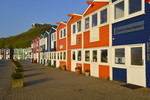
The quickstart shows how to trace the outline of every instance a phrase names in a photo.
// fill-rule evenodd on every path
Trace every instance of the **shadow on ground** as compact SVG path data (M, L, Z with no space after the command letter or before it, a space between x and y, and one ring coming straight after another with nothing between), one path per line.
M42 79L35 80L33 81L25 82L24 85L25 87L38 84L46 82L51 80L53 79L48 78L44 78Z
M130 89L134 89L132 90L143 88L143 87L131 84L124 84L126 85L120 85L122 86Z
M24 75L24 77L31 77L43 74L44 73L34 73L36 74L32 74Z
M24 69L24 71L31 71L36 70L38 69Z

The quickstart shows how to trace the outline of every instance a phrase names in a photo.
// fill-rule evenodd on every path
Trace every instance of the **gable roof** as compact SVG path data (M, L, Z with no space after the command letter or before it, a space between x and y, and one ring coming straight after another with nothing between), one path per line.
M91 13L92 13L97 10L109 4L109 0L108 2L104 2L92 1L87 1L87 4L89 4L88 8L87 8L83 14L83 16L86 16L90 14Z
M82 17L83 15L75 13L71 14L68 14L69 18L70 17L67 23L68 24L73 17L83 18Z

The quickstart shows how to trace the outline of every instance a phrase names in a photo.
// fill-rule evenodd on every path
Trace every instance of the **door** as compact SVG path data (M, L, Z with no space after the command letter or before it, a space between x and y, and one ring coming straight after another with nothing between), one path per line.
M91 72L91 76L98 77L99 77L98 72L98 64L97 60L98 62L97 58L98 60L97 54L97 50L92 50L91 54L92 53L91 68L90 66Z
M76 51L72 51L71 62L71 71L74 71L75 73L76 62L77 58L76 55Z
M146 76L145 67L145 58L144 60L145 56L145 53L144 46L131 46L129 49L130 53L129 51L130 58L129 56L130 59L129 60L128 77L128 83L134 84L137 85L144 86L145 88L146 84L146 78L145 74Z
M60 53L58 52L57 53L56 64L56 68L57 67L61 66L59 64L60 60L59 62L60 57Z

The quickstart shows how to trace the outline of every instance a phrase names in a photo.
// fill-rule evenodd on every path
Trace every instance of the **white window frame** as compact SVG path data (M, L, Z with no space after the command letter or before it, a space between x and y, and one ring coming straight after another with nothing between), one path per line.
M60 30L59 31L59 39L61 39L66 38L67 32L67 28L65 28L67 27L63 28ZM66 31L65 35L66 34L64 37L64 28ZM61 30L62 32L62 38L61 35Z
M108 7L105 7L99 11L99 17L100 15L99 19L100 18L99 22L100 20L99 24L100 22L100 25L103 25L108 24L109 19L108 16L109 16L108 9L109 11ZM101 18L101 12L105 10L107 10L107 21L103 23L101 23Z
M75 23L71 25L72 27L71 26L72 34L75 34L78 32L76 30L77 30L77 26L76 23ZM74 32L74 27L75 25L75 33Z
M85 49L83 52L84 55L82 57L84 63L89 63L87 64L91 63L91 57L92 59L91 55L92 57L91 53L91 49ZM86 53L84 52L89 51L89 61L87 61L85 60L86 56L85 58Z
M98 20L99 16L98 18L99 14L97 13L95 13L91 15L92 20L91 24L92 28L98 26L99 22L98 24ZM97 15L97 25L93 26L93 16L96 15Z
M125 17L126 9L127 11L125 4L126 4L126 0L122 0L120 1L115 4L114 5L114 9L113 7L114 13L113 12L114 16L113 15L114 19L114 20L118 20L124 18ZM124 2L124 13L122 17L118 18L115 19L115 13L116 15L115 10L115 6L120 3L123 2Z
M91 18L91 16L86 16L84 19L84 30L87 30L85 31L90 30L91 26L91 21L92 23ZM89 28L86 29L85 25L85 21L88 17L89 19Z
M82 52L83 54L83 50L77 50L77 61L79 62L82 62L83 57ZM81 60L79 61L78 58L78 52L81 51Z
M111 4L113 5L111 6L113 14L112 13L113 18L112 19L112 23L116 23L121 21L135 17L137 17L137 16L145 14L145 0L142 0L141 7L142 8L141 11L136 12L131 14L129 14L129 0L119 0L117 1ZM124 8L125 6L124 11L124 17L117 19L115 19L115 10L114 12L115 5L121 2L124 1Z
M76 22L77 26L77 33L82 32L82 20L80 20ZM79 32L78 29L78 22L81 22L81 30Z
M112 65L116 68L120 68L127 69L127 64L128 66L127 60L129 59L127 59L129 56L128 50L127 50L126 46L115 46L114 48L113 46L112 53L113 51L112 55L113 59L112 60ZM125 64L116 64L115 61L115 49L124 49L125 51Z
M110 21L109 17L110 13L109 9L110 11L110 9L109 5L107 5L101 8L96 11L95 11L87 16L82 19L84 19L82 27L84 24L84 30L83 28L84 32L85 32L95 28L98 28L108 25ZM100 12L106 9L107 9L107 22L101 24L101 13ZM97 12L97 26L92 27L92 15L96 14ZM87 29L85 29L85 19L88 18L89 16L89 28Z
M99 61L101 65L108 65L109 63L109 49L107 48L103 48L98 51L100 52L98 52L100 57L98 63ZM101 57L102 50L107 50L107 62L102 62L101 59L102 55Z
M47 40L47 36L45 39L45 50L49 49L47 47L47 42L48 44Z
M51 48L54 48L54 43L56 40L56 33L55 32L51 34Z
M63 53L63 59L65 62L66 59L66 55L67 57L66 52L65 50ZM64 57L64 52L65 54L65 60Z

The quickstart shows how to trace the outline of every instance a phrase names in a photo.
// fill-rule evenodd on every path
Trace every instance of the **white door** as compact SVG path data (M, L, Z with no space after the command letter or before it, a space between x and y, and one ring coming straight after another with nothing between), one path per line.
M145 88L146 84L146 74L145 70L146 72L145 67L145 46L131 46L129 49L129 59L130 57L129 61L129 65L127 73L128 72L127 80L128 78L128 83L129 83L137 85L144 86Z
M99 72L98 69L98 64L97 60L98 62L97 57L98 59L97 54L97 50L92 50L91 55L92 53L92 58L90 70L91 70L91 76L98 77L99 77L98 72Z
M60 57L60 53L58 51L57 55L56 66L59 67L60 66L59 62L61 61L59 61Z
M77 56L77 52L76 51L72 51L71 54L71 71L74 71L75 73L76 62L77 58L76 54Z

